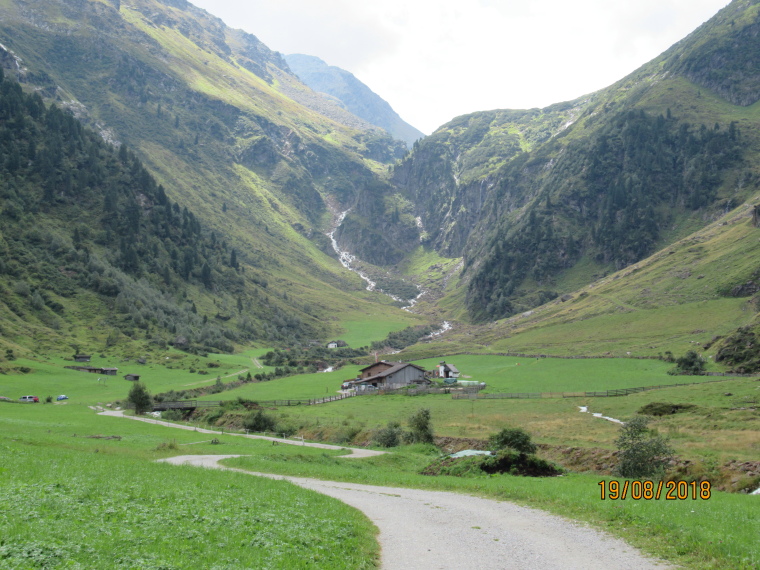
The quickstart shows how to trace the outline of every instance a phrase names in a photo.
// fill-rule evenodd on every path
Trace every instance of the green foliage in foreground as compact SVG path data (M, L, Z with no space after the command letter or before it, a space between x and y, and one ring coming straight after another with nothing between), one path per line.
M238 474L152 463L108 454L85 453L59 448L31 446L7 441L0 444L3 461L0 482L0 568L130 568L153 569L212 568L373 568L372 524L359 513L336 500L280 482Z

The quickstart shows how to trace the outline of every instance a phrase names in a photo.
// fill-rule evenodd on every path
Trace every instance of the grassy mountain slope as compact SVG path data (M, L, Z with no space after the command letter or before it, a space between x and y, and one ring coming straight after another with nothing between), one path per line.
M3 316L2 335L12 351L17 345L49 350L80 346L86 350L117 345L126 339L143 340L149 345L164 346L168 344L205 351L233 351L235 343L265 340L270 342L318 336L326 332L304 308L287 302L273 291L258 268L238 260L238 252L200 224L193 212L171 200L124 143L117 150L70 115L53 106L46 108L39 95L26 95L14 80L0 81L0 163L1 181L0 286L3 292L0 312Z
M643 260L593 283L570 296L557 300L524 314L500 321L482 336L482 343L497 351L604 354L623 356L627 354L654 356L669 350L678 356L690 349L712 348L708 353L714 355L719 345L712 346L716 337L756 320L757 307L754 289L742 287L757 274L756 261L760 252L757 229L752 222L751 209L745 205L700 230Z
M571 291L605 274L635 262L703 226L751 197L758 189L757 163L759 126L756 104L748 105L753 88L751 75L732 72L722 88L716 83L721 61L708 54L730 42L733 52L755 49L751 28L757 20L757 3L734 1L715 18L660 57L609 88L577 100L541 110L484 112L457 118L420 143L394 172L394 182L417 206L429 240L437 250L452 256L464 255L465 269L461 286L466 288L465 302L471 319L484 320L518 314ZM740 106L721 97L726 90L743 93ZM708 81L695 73L701 61ZM716 87L717 94L693 82ZM689 61L689 73L679 65Z
M361 279L345 271L334 259L326 235L332 216L328 203L349 207L364 187L386 188L378 174L393 157L396 143L373 132L349 129L301 106L283 94L284 86L306 89L277 56L253 36L226 28L220 21L186 3L143 0L130 3L64 0L56 2L3 2L0 29L3 67L25 87L75 114L111 142L128 145L164 189L168 199L192 211L208 236L212 235L230 251L234 249L245 273L236 296L226 297L190 288L187 294L202 316L235 314L239 298L244 306L262 304L256 294L266 282L269 291L263 304L277 306L286 321L292 318L299 336L322 336L339 332L338 320L378 311L373 305L391 300L365 291ZM254 338L266 339L265 325L279 326L270 318L253 322ZM94 315L106 315L94 303L89 310ZM92 336L108 334L106 326ZM63 237L74 229L62 227ZM410 318L399 314L399 322Z

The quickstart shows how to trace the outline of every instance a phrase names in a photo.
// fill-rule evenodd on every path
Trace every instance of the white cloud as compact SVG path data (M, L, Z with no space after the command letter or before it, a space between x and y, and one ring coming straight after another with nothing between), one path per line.
M351 71L392 105L405 120L428 133L457 115L486 109L540 107L577 97L609 85L667 49L717 12L729 0L647 0L611 2L607 0L520 0L384 0L380 2L344 0L194 0L195 4L224 19L230 25L253 33L273 49L286 53L304 53L320 57L328 63Z

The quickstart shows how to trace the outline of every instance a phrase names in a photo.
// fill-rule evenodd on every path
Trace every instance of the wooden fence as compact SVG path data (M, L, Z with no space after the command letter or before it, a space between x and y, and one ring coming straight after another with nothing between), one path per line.
M553 392L531 393L491 393L452 394L452 399L529 399L556 398L597 397L609 397L624 396L635 393L652 390L717 382L722 380L710 380L710 381L683 383L630 388L601 391L571 392Z
M445 394L466 393L464 394L476 393L486 388L485 384L480 385L460 387L447 386L437 387L403 388L395 389L380 389L369 391L361 392L357 395L405 395L412 396L432 394Z
M277 407L307 405L314 405L337 401L357 396L355 394L349 393L314 399L290 399L259 401L254 402L261 406L272 406ZM153 407L153 411L163 411L173 409L190 409L214 407L222 406L230 401L183 400L185 401L172 401L154 402ZM124 407L129 408L135 407L130 403L126 403Z

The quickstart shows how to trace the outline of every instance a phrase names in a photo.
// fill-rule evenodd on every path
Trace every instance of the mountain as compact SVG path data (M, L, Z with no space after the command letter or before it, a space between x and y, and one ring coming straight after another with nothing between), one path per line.
M407 123L393 110L389 104L349 72L338 67L328 65L318 57L300 54L285 55L288 66L301 80L315 91L325 94L355 115L376 126L383 128L395 138L405 141L410 148L416 140L424 137L423 133Z
M381 194L392 190L385 178L389 164L398 157L399 144L381 130L346 127L298 103L284 91L308 91L280 57L250 34L228 28L218 19L182 0L138 0L128 3L92 0L10 1L0 7L0 64L8 77L43 104L47 118L53 105L80 120L112 148L95 147L90 134L75 137L69 150L51 152L50 183L36 177L36 157L25 172L31 144L39 158L59 147L59 135L40 131L38 139L6 123L11 142L3 164L22 164L16 183L11 176L3 180L4 269L0 279L5 291L0 307L11 319L3 325L3 341L31 347L35 338L103 346L108 337L136 341L173 341L180 335L193 345L229 349L236 343L297 341L331 336L340 332L340 316L395 310L389 297L365 291L365 283L341 266L327 236L337 212L357 205L370 188ZM116 288L96 288L81 275L94 272L118 282ZM181 326L162 319L155 309L162 303L183 314ZM39 204L47 183L53 187L47 211ZM27 114L13 120L34 129L38 119ZM68 307L65 319L47 313L57 304ZM36 258L48 265L38 271L28 260ZM23 262L12 257L25 248L30 252ZM213 346L205 341L212 336L227 339ZM87 153L102 154L104 162L98 162ZM379 248L386 238L372 234ZM127 158L112 156L123 148ZM68 283L62 290L54 284L62 280ZM35 299L37 314L28 307Z
M426 242L441 254L465 258L461 284L469 317L475 320L491 320L518 314L573 291L608 273L635 263L712 221L752 197L758 190L757 170L759 119L752 104L759 99L751 60L757 53L758 2L735 1L670 50L609 88L572 101L541 109L475 113L455 119L418 143L393 173L394 186L415 205L413 214L421 218Z
M192 212L171 201L133 153L123 144L117 149L55 105L46 108L40 96L25 94L15 80L4 80L0 72L0 153L4 157L0 193L3 205L0 238L0 286L2 293L3 337L36 336L42 328L49 332L36 342L39 350L65 341L66 334L88 311L90 319L109 314L105 345L118 343L120 337L144 337L149 343L164 346L170 344L198 350L233 351L233 343L256 338L255 327L284 311L275 303L266 310L259 304L244 303L240 293L246 283L235 250L205 231ZM198 313L197 305L213 291L217 313L210 320ZM223 307L238 299L236 328L227 325L232 316ZM259 287L248 292L266 296L266 283L252 274L251 278ZM312 327L291 315L289 326ZM76 344L82 344L89 335L78 329Z
M0 66L4 71L0 116L0 316L0 344L18 354L58 350L67 344L91 351L123 346L138 352L169 344L196 351L231 350L256 343L291 345L339 335L347 322L376 319L401 324L420 319L456 318L458 323L446 337L446 350L472 350L655 354L662 349L682 352L687 342L713 346L733 366L751 367L757 358L745 350L757 333L756 209L760 179L760 119L754 69L760 2L736 1L667 52L607 89L543 109L487 111L456 118L406 151L386 132L314 103L323 99L292 73L290 64L251 35L231 28L183 0L9 0L0 9ZM419 301L416 318L341 266L328 233L381 288L412 299L418 282L429 293ZM425 350L444 350L432 341Z

